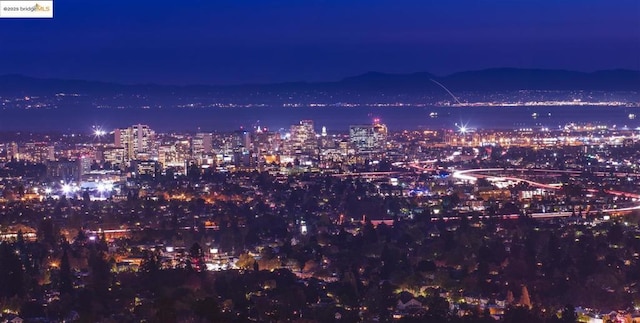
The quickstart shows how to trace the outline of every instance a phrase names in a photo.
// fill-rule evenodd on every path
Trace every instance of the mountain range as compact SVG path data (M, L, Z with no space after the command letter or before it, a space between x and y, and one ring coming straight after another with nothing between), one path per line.
M40 97L41 101L6 101L3 108L58 107L83 107L90 106L103 108L142 107L206 107L244 105L278 105L301 106L320 103L340 105L345 104L395 104L399 102L406 104L440 104L444 102L460 102L457 97L465 101L493 101L503 102L565 100L618 100L637 103L640 92L640 71L626 70L608 70L589 73L560 70L497 68L485 70L462 72L444 76L437 76L429 73L395 74L370 72L333 82L297 82L266 84L222 85L192 85L186 86L147 84L131 85L94 81L35 78L16 74L0 76L0 98ZM60 93L78 94L62 98L53 96Z
M616 69L588 73L562 70L494 68L489 69L456 73L444 76L438 76L424 72L408 74L395 74L376 72L370 72L333 82L296 82L265 84L223 85L197 85L181 86L148 84L128 85L107 82L37 78L14 74L0 76L0 96L49 95L60 93L75 93L92 96L131 95L141 95L159 97L170 96L242 97L267 95L272 96L297 95L313 93L352 95L356 96L373 93L395 95L416 95L446 94L444 87L455 93L466 92L492 92L530 90L555 91L640 91L640 71Z

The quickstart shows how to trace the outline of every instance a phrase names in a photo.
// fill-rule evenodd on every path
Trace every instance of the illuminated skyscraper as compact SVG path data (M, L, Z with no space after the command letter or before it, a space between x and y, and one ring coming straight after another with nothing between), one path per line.
M77 159L79 170L79 175L81 176L90 172L91 170L91 166L93 162L92 158L88 156L82 156Z
M195 158L201 158L212 153L213 148L212 139L212 133L196 133L192 140L192 144L193 156Z
M361 153L372 152L375 148L375 142L373 126L371 125L351 125L349 131L349 138L351 143L357 151L357 152Z
M186 174L186 163L190 160L191 156L191 151L190 142L187 140L176 140L176 141L163 145L158 148L158 161L160 165L164 168L170 167L183 172Z
M231 140L231 144L234 162L236 166L250 167L254 165L255 157L252 151L252 142L251 133L246 130L242 129L235 131L232 135Z
M373 133L375 140L375 142L377 149L381 151L384 150L386 145L388 133L388 129L386 125L381 123L379 119L374 119L373 128Z
M299 124L291 126L290 131L290 146L292 153L300 155L313 156L317 155L318 142L314 128L314 124L312 120L302 120Z
M52 146L46 143L37 142L37 143L29 142L19 147L19 154L21 160L26 160L39 163L43 163L49 160L53 160L56 158L52 152Z
M114 134L115 142L115 147L124 147L124 158L126 162L138 159L144 160L149 159L155 153L154 149L155 143L155 132L146 125L137 124L125 129L116 129Z
M384 151L386 144L388 131L386 125L382 124L378 119L375 119L373 124L367 125L351 125L349 133L350 141L352 145L358 153L375 153Z
M252 143L253 147L252 150L254 153L258 162L262 164L273 162L277 159L277 157L281 152L281 146L282 142L281 137L279 133L271 132L264 129L259 129L254 134Z
M102 161L109 164L111 168L122 168L125 161L124 157L125 153L125 149L122 147L104 147L101 153L102 157Z

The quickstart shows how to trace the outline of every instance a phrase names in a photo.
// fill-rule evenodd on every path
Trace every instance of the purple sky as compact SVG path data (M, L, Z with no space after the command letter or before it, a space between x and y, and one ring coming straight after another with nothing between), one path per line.
M587 71L615 68L640 69L640 1L636 0L414 0L326 0L183 0L179 1L115 0L54 0L55 19L50 20L0 19L0 74L17 73L45 77L75 78L136 83L144 82L186 84L191 83L226 84L236 83L334 80L368 71L397 72L427 71L437 74L493 67L553 68Z

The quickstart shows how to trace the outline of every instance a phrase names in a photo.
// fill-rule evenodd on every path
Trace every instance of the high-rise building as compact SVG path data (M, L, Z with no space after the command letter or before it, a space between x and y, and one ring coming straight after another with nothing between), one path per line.
M354 147L358 153L372 152L375 148L375 142L373 126L371 125L352 125L349 129L349 138L351 143Z
M237 166L250 167L254 166L255 162L255 155L252 150L252 137L250 132L241 128L240 130L234 131L231 136L229 146L231 153L233 157L234 164Z
M249 150L251 147L251 134L249 131L241 129L234 132L232 138L232 148L235 149L243 148Z
M51 158L51 147L48 143L36 142L29 142L19 147L16 144L16 148L20 148L18 150L20 158L18 159L39 163L43 163L49 160L52 160L56 158Z
M373 128L375 141L377 146L380 151L384 150L386 148L388 133L388 129L386 125L381 123L379 119L374 119Z
M125 161L125 149L122 147L104 147L101 152L102 161L110 164L112 168L121 168Z
M132 163L134 167L135 171L135 175L133 176L140 177L155 177L160 171L161 167L157 161L147 161L139 160Z
M263 154L271 154L276 153L281 150L281 146L282 142L281 137L279 133L264 131L259 131L254 134L253 142L252 143L253 147L253 151Z
M53 145L49 145L47 149L47 160L52 161L50 160L55 160L55 147Z
M93 162L92 158L88 156L82 156L77 159L79 170L79 175L81 176L86 174L90 172L91 170L91 166Z
M211 154L213 150L213 142L211 133L196 133L192 140L193 157L198 159Z
M350 126L349 137L352 145L358 153L371 153L380 152L384 150L386 143L388 131L386 125L380 123L378 119L375 119L373 124L367 125L354 125Z
M7 152L7 157L9 160L14 159L19 159L19 151L17 143L14 142L7 144L7 148L6 146Z
M66 182L76 182L80 181L81 175L80 173L81 169L78 164L78 161L72 161L66 159L55 161L46 161L47 169L47 178L54 180L62 180Z
M170 167L184 169L187 161L191 159L189 140L178 140L170 144L160 146L158 150L158 161L164 169L165 168Z
M289 140L291 152L292 154L299 155L313 156L317 155L318 142L314 128L314 124L312 120L303 120L298 124L292 125L290 129L290 136Z
M155 144L155 132L146 125L137 124L125 129L116 129L114 133L115 142L115 146L124 148L124 157L126 162L133 160L146 160L151 158L157 152L154 150Z
M264 129L259 128L254 134L252 145L253 145L252 150L257 160L260 165L271 163L277 160L278 156L281 152L282 148L281 149L282 142L280 134L276 132L270 132Z

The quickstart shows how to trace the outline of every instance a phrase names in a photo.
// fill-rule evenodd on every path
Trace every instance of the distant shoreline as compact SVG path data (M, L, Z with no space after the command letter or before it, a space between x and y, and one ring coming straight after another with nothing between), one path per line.
M209 131L224 132L242 129L253 129L256 125L274 131L287 132L292 124L296 124L301 120L313 120L318 134L324 125L330 133L347 132L350 125L371 123L374 118L378 118L387 125L390 131L440 129L455 129L457 124L466 124L469 128L484 129L501 129L540 128L557 129L571 123L615 126L633 129L640 127L640 115L636 107L616 106L536 106L514 107L460 107L408 106L400 108L392 108L375 106L346 108L333 106L318 108L249 107L235 108L180 108L144 109L132 108L118 109L114 108L104 109L86 108L86 106L71 106L57 109L11 110L0 110L0 132L9 131L58 131L83 133L90 132L93 126L99 126L103 129L108 130L140 123L149 125L155 131Z

